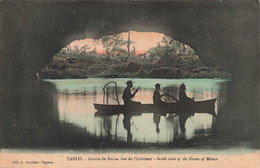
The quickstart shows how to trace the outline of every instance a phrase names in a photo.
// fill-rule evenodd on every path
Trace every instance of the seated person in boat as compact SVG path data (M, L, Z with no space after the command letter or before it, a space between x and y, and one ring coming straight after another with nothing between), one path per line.
M186 94L185 89L186 91L186 86L182 83L180 86L179 91L180 89L179 94L179 101L184 102L190 101L194 101L193 98L189 98Z
M158 82L155 86L155 90L153 94L153 103L159 105L164 103L166 103L161 100L160 88L160 84Z
M155 86L155 90L153 94L153 102L154 104L159 106L164 104L165 102L161 100L160 88L160 84L158 82ZM156 130L158 134L160 131L159 126L161 115L163 115L165 116L166 115L165 113L161 114L163 113L159 110L161 109L159 107L158 112L154 112L153 119L153 120L156 125Z
M194 115L194 112L189 110L189 104L188 106L187 102L193 102L194 101L193 98L189 98L186 94L185 89L186 91L186 86L182 83L180 86L179 91L180 89L179 94L179 102L186 102L182 106L182 108L180 112L179 119L181 131L184 133L186 131L185 124L188 118L189 117Z
M142 104L139 102L132 101L132 99L138 91L139 87L138 87L132 95L131 90L131 89L133 86L133 82L131 81L127 81L127 86L124 90L122 98L124 102L125 105L130 104Z

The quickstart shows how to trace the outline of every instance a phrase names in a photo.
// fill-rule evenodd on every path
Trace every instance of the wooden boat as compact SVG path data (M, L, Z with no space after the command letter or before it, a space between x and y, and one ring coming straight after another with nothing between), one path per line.
M165 103L160 105L150 104L141 104L121 105L114 105L98 104L94 104L94 106L97 111L95 115L116 115L121 114L136 115L140 115L143 113L153 113L168 114L166 113L173 114L179 114L188 113L192 114L197 113L206 113L211 114L215 116L215 105L216 99L210 99L212 100L200 101L181 102L171 103Z

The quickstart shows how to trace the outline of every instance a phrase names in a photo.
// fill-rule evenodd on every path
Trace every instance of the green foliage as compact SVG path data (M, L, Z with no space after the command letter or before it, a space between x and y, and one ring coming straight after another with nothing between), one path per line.
M127 40L123 40L122 36L120 35L122 34L112 34L114 35L103 36L101 39L102 44L104 49L105 49L106 54L110 53L114 54L117 51L121 51L122 49L121 47L125 45L127 45Z
M80 48L77 46L75 46L73 50L72 50L70 46L68 46L60 51L60 52L55 55L54 54L54 59L71 59L84 60L90 62L96 62L101 60L105 58L103 56L98 54L95 50L89 51L87 51L91 48L87 45L85 45Z
M155 59L156 57L160 58L174 56L172 55L185 54L195 54L195 52L193 49L186 45L178 41L174 40L170 40L170 38L166 36L161 40L162 45L163 44L161 47L160 43L155 47L152 48L147 51L148 55L150 59Z
M189 54L195 54L195 49L194 51L191 47L189 50Z
M136 55L135 52L136 49L134 45L131 54L129 58L128 51L121 46L127 46L128 40L123 40L120 34L115 34L113 35L105 36L100 39L107 55L103 54L97 53L96 48L98 44L98 40L93 40L94 49L90 51L90 47L87 45L81 47L77 46L74 47L68 46L55 55L52 63L44 71L49 79L52 75L56 78L83 78L87 75L107 77L154 77L177 78L204 78L208 77L213 78L227 78L231 75L221 70L217 67L206 66L192 48L179 42L180 41L172 40L166 36L162 38L161 42L158 42L157 46L149 49L146 54L140 55ZM126 71L125 66L127 62L134 62L141 66L140 71L134 72Z
M185 58L181 57L183 58L180 57L179 59L178 57L174 63L176 67L185 67L190 69L200 67L204 67L204 65L201 59L200 58L186 57L187 58L183 57Z
M122 34L112 34L114 35L103 36L101 39L102 44L106 54L108 55L112 54L113 55L117 55L118 53L121 54L125 54L126 49L122 49L122 46L126 46L128 44L128 40L123 40L122 36L120 35ZM130 44L134 44L136 42L130 41Z
M125 61L128 57L128 55L126 54L120 54L116 55L115 59L116 59L120 62L125 62Z

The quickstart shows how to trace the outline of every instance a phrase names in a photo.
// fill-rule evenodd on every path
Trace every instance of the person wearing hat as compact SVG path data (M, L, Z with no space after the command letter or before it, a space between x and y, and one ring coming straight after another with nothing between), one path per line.
M131 89L133 86L133 82L129 80L126 84L127 84L127 87L124 89L122 98L124 102L125 105L130 104L136 104L134 103L138 104L136 103L140 104L140 102L138 102L132 101L132 99L138 91L139 90L139 86L132 95L131 90Z
M132 99L138 91L139 87L138 87L132 95L131 90L131 89L133 86L133 82L129 80L129 81L126 82L127 86L125 89L124 89L122 98L124 102L124 105L129 105L138 104L142 104L139 102L132 101ZM130 114L125 113L124 116L123 123L124 127L127 131L127 140L128 142L132 141L131 126L131 119L132 115Z

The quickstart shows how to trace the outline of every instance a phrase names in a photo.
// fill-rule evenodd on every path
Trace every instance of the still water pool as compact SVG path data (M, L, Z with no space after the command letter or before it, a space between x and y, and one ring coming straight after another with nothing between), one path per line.
M112 116L95 116L96 111L94 108L93 103L103 103L103 86L110 81L115 81L117 84L117 91L120 104L123 104L122 93L126 85L126 81L130 79L122 78L105 79L101 78L91 78L87 79L79 79L57 80L47 80L55 85L58 92L58 108L60 121L74 124L84 129L92 135L96 137L108 137L114 140L128 141L129 135L123 125L124 114ZM133 116L131 119L131 141L136 142L167 143L172 142L177 138L182 138L189 139L199 134L203 134L204 136L211 135L211 130L214 125L215 118L209 114L197 114L187 119L185 126L187 131L183 134L180 130L178 115L177 117L162 116L160 121L159 128L160 131L156 131L156 125L153 121L153 114L143 114L140 116ZM226 92L226 87L229 80L215 79L134 79L134 84L132 92L140 85L139 91L134 98L134 101L139 101L144 104L153 102L152 98L155 84L160 82L161 86L161 93L168 93L178 98L178 88L181 83L186 84L186 92L189 97L194 97L194 101L206 100L216 98L215 110L216 114L225 102ZM111 96L115 96L114 87L110 86L108 90ZM117 104L117 102L109 98L108 103L113 104Z

